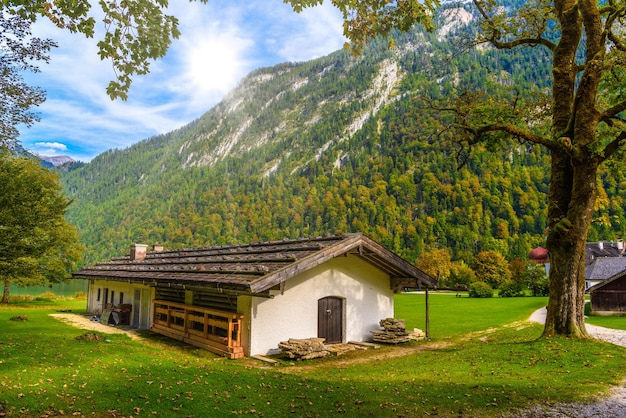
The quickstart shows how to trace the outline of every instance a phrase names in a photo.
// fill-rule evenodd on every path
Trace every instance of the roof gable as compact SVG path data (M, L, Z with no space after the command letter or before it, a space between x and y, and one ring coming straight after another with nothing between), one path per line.
M591 293L597 290L609 290L613 285L626 278L626 271L621 271L623 272L618 273L611 277L587 289L587 293Z
M412 279L416 285L433 288L437 286L437 281L406 261L360 233L352 234L215 247L149 252L143 260L131 260L130 255L114 258L109 261L84 268L72 274L74 278L91 279L97 278L155 285L159 284L208 287L220 291L232 291L256 294L261 294L298 274L344 254L354 254L390 275L392 279Z

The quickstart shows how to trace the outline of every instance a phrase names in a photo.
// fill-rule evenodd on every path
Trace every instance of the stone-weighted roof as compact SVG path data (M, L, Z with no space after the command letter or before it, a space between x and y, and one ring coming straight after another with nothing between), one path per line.
M437 287L437 281L400 257L360 233L319 237L211 247L148 252L143 259L132 259L132 253L122 257L117 257L73 273L73 277L79 279L105 279L153 285L200 286L220 291L227 290L253 294L261 294L266 292L292 277L333 258L347 254L352 254L368 262L389 274L392 279L410 280L416 286L432 288Z

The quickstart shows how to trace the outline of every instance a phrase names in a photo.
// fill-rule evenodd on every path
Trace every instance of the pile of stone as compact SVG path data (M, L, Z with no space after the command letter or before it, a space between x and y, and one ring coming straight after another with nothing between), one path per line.
M283 355L291 359L302 360L306 360L324 357L330 354L330 352L324 344L325 338L310 338L308 339L289 339L288 341L280 342L278 345Z
M425 338L425 334L419 329L415 329L411 332L406 331L405 322L403 319L387 318L380 321L379 324L384 330L378 330L370 331L373 335L373 341L381 343L394 344L405 343L411 340L420 340Z

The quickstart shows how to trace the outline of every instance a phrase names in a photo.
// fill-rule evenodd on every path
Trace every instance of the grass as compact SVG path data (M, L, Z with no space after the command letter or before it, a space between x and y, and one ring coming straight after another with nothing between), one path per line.
M504 325L516 321L528 319L531 313L540 308L547 305L547 297L495 298L469 298L465 292L461 297L456 297L456 293L431 293L429 298L430 322L430 333L433 338L449 338L467 333ZM400 294L396 296L395 317L406 319L406 325L408 329L416 328L425 329L425 297L421 294Z
M252 359L230 361L164 338L149 338L145 341L135 341L124 335L106 334L100 342L77 339L87 332L53 319L49 314L59 310L82 311L85 300L25 301L0 308L0 414L15 416L170 416L218 417L233 415L284 417L321 417L334 415L387 417L432 415L445 416L494 416L534 403L584 400L624 378L623 363L626 358L626 349L592 340L539 339L542 326L523 321L538 307L545 305L545 298L497 299L480 300L432 294L430 300L432 341L349 353L342 356L298 363L284 362L274 368ZM408 326L423 328L423 295L397 295L397 316L406 318ZM26 316L28 321L10 321L15 315Z
M608 317L596 316L590 316L585 319L586 323L603 327L622 330L626 330L626 317L622 316L612 316Z
M591 306L589 302L585 306L585 313L586 317L585 322L589 324L603 327L608 328L622 330L626 330L626 316L590 316Z

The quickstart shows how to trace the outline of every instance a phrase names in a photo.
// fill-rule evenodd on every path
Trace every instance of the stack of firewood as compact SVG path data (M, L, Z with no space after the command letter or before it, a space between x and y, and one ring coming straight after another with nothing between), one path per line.
M410 340L417 340L425 338L424 333L418 329L414 329L413 332L407 332L405 325L405 321L401 319L387 318L380 321L379 323L383 330L378 330L370 331L373 335L373 340L376 342L393 344L404 343Z
M330 352L324 344L325 338L310 338L308 339L290 339L287 341L281 342L278 344L282 354L291 359L301 360L305 360L324 357L330 354Z

